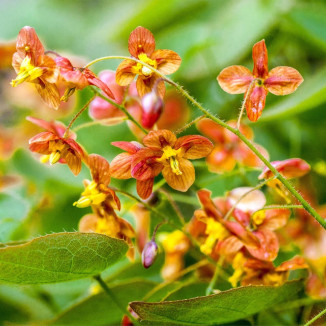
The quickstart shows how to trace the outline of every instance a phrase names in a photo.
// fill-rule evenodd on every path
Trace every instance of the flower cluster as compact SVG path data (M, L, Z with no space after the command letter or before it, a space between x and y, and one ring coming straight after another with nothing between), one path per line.
M316 269L310 273L307 289L313 296L325 295L325 286L318 292L321 285L318 275L326 273L326 260L324 256L315 257L308 251L310 241L317 245L325 244L325 237L320 234L314 239L315 228L306 232L305 228L313 224L310 215L299 206L303 201L295 201L284 179L300 178L309 172L311 165L299 158L269 162L269 154L265 148L253 142L254 134L252 129L240 121L219 122L212 115L196 118L198 130L204 135L192 135L176 136L195 123L186 124L191 113L184 98L174 90L166 90L165 82L174 83L165 76L177 71L181 63L181 58L176 52L169 50L155 50L155 39L150 31L139 26L129 35L128 48L131 56L121 62L116 71L104 70L97 75L89 68L93 62L83 67L72 64L71 60L52 51L46 51L33 28L24 26L19 33L12 64L18 76L10 83L14 88L24 82L32 83L47 105L56 109L75 92L89 86L96 86L95 94L83 108L76 114L67 127L61 122L30 117L26 119L44 130L29 139L29 150L42 155L40 162L53 164L58 163L66 164L75 176L81 172L83 162L91 175L91 180L84 180L84 189L73 205L79 208L91 208L92 212L82 217L79 223L79 230L83 232L96 232L127 241L129 246L128 257L133 260L136 246L142 252L143 264L147 269L153 264L161 248L165 254L165 261L161 271L163 278L169 280L177 278L185 267L185 257L195 248L199 257L207 257L209 269L212 261L234 272L227 279L232 286L253 284L280 285L286 281L291 270L306 269L314 265ZM233 66L223 69L217 78L222 89L231 94L245 93L244 104L249 120L256 121L262 114L268 92L277 95L286 95L295 91L304 79L296 69L284 66L275 68L269 71L266 45L264 39L253 46L253 72L242 66ZM107 127L126 121L136 139L113 141L112 145L124 151L114 157L110 163L103 157L97 154L88 154L77 141L76 133L71 130L73 123L89 105L89 115L93 120L89 125L101 124ZM212 189L202 189L196 179L195 168L191 160L206 158L205 170L221 174L232 171L238 166L241 171L249 168L260 171L257 182L262 181L256 186L238 186L228 191L223 197L212 198ZM165 182L175 191L188 193L183 197L197 194L201 208L194 201L190 214L185 219L167 189L160 188ZM290 237L298 243L302 254L275 264L282 245L288 241L282 232L287 227ZM140 198L123 190L110 186L111 179L136 179L125 184L132 185ZM179 218L179 225L164 212L157 211L164 194ZM137 205L123 205L117 195L118 191L138 201ZM155 236L161 224L167 224L174 228L172 232L160 232L158 237L161 247L156 243ZM129 211L136 218L135 230L123 214ZM161 216L162 222L154 227L151 212ZM159 186L154 187L156 177L161 178ZM152 228L154 233L150 241L149 232ZM4 140L11 137L4 133ZM322 206L317 211L326 211Z

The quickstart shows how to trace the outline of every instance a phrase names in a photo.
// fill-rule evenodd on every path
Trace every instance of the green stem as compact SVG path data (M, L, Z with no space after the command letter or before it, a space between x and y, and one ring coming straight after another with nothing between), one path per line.
M300 194L291 184L288 180L281 175L277 170L260 152L250 140L245 137L238 129L232 127L222 120L212 114L206 109L180 85L168 78L163 74L159 71L151 66L135 58L123 56L109 56L96 59L89 63L86 67L98 62L111 59L128 59L142 64L142 65L147 67L174 87L206 116L221 126L225 128L240 138L247 146L265 165L275 176L303 206L305 210L309 213L319 222L322 227L326 230L326 219L323 219L316 211Z
M100 92L93 88L94 93L101 98L116 107L124 113L128 118L131 121L146 134L148 134L148 132L140 123L136 121L133 117L127 110L124 106L118 104L112 100L102 95Z
M184 131L188 128L202 119L205 118L205 115L201 115L182 127L183 128L178 129L175 133L176 134L182 133Z
M243 101L242 104L240 111L239 117L237 123L237 129L240 130L241 120L245 107L248 97L251 93L251 91L253 87L256 80L257 79L253 79L250 84L247 90Z
M112 299L123 314L124 315L126 314L135 324L139 324L137 320L132 316L128 309L123 306L118 299L115 294L108 286L101 277L100 275L96 275L92 277L98 282L101 287L109 296Z
M258 210L258 211L262 210L275 209L303 209L303 206L301 205L269 205L267 206L266 206Z
M70 122L64 133L63 138L67 138L69 134L69 131L71 127L73 124L77 119L88 107L93 100L94 100L95 96L95 95L91 97L87 102L79 111Z
M318 314L306 323L304 326L308 326L315 322L315 321L321 317L325 314L326 314L326 308Z
M220 256L220 257L217 264L215 268L215 271L213 276L206 290L206 296L211 294L212 293L218 278L220 273L221 267L222 265L223 267L224 257L225 256Z

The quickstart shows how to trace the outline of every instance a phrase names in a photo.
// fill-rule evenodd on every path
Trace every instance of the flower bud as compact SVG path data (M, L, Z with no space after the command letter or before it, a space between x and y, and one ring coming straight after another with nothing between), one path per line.
M156 123L160 116L163 110L164 103L161 97L157 95L156 91L152 91L152 92L145 94L142 99L142 111L141 122L144 127L148 129L151 129L155 123Z
M152 241L147 242L142 252L142 261L143 265L145 268L149 268L154 262L156 258L158 250L158 247L155 241L151 240Z

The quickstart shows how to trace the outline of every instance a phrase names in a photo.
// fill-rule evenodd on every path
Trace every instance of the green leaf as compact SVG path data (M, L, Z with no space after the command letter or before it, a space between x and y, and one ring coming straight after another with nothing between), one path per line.
M302 282L289 282L280 287L266 286L250 286L237 288L222 292L218 294L190 299L157 303L133 302L129 306L139 315L142 320L155 322L170 323L174 325L210 325L230 322L245 318L262 310L268 309L274 305L288 300L293 298L303 287Z
M326 82L325 78L326 70L326 66L320 69L319 73L315 75L308 80L303 83L294 94L289 95L283 100L278 102L274 105L265 110L259 122L264 122L282 119L291 117L295 116L299 113L315 108L322 104L326 101Z
M33 240L22 245L12 246L0 249L0 280L11 283L26 284L52 283L84 278L98 274L124 256L128 249L128 245L122 240L111 238L101 234L72 232L74 233L63 233L53 234L33 239Z
M50 325L90 325L94 326L101 325L119 325L122 318L122 313L113 300L105 292L100 292L100 293L90 296L61 313L56 319L50 322ZM111 287L111 290L115 293L117 300L119 300L120 304L126 307L130 301L140 299L149 291L154 287L156 283L150 281L138 280L134 280L129 282L119 284Z

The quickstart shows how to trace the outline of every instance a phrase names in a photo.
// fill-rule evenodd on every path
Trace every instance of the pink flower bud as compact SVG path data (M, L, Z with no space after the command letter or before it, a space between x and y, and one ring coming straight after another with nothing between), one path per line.
M156 258L158 250L158 247L155 241L151 240L152 241L147 242L142 252L142 261L143 265L145 268L149 268L154 262Z
M142 113L141 122L144 127L148 129L151 129L155 123L156 123L160 116L163 110L164 103L161 97L157 95L155 91L152 91L152 92L145 94L142 99L142 109L143 107Z

